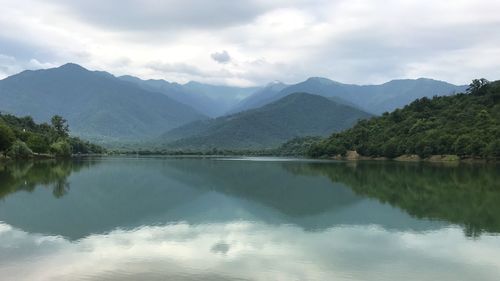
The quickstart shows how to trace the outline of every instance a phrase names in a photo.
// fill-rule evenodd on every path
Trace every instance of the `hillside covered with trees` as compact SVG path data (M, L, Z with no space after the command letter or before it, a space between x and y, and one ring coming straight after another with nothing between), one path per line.
M472 82L466 92L457 95L418 99L401 109L367 120L361 120L352 128L339 133L335 133L330 137L315 144L308 150L308 154L313 157L345 155L348 150L355 150L362 156L394 158L403 155L416 154L422 158L426 158L432 155L456 155L462 158L500 158L500 81L489 82L483 78Z
M74 154L104 153L106 151L99 146L69 135L69 127L66 120L60 116L56 115L51 118L51 124L43 123L39 124L35 123L32 117L17 117L13 115L5 114L0 114L0 153L11 158L29 158L35 155L40 155L62 157L68 157Z
M208 150L215 148L219 149L256 150L274 148L284 142L297 137L312 136L327 136L333 132L337 132L353 126L358 120L371 117L372 115L354 107L336 102L330 99L321 96L304 93L295 93L259 108L246 111L213 119L194 122L169 131L162 138L168 148L185 150L187 149Z
M193 121L207 118L191 107L170 98L164 94L146 90L133 83L121 80L106 72L88 70L77 64L69 63L56 68L33 70L27 70L0 80L0 111L9 113L19 116L29 115L39 122L49 122L53 115L62 115L71 125L72 135L100 143L129 142L156 137L166 131Z

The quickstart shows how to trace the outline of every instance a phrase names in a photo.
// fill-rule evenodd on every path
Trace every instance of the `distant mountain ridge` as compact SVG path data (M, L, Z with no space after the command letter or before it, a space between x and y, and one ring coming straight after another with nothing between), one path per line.
M133 76L126 75L118 77L119 79L133 83L146 90L161 93L176 101L192 107L199 112L211 117L218 116L224 113L226 109L220 106L217 101L204 95L194 93L185 89L181 84L169 82L165 80L155 80L151 79L147 80L143 80Z
M294 93L279 100L266 105L260 108L246 111L209 120L197 121L169 131L161 138L170 148L207 149L215 148L222 149L239 149L272 148L291 138L310 135L323 136L348 128L360 119L369 118L371 114L317 95L305 93Z
M211 85L192 81L185 84L173 83L161 79L157 80L150 79L144 80L128 75L118 77L118 78L138 85L144 89L161 93L177 101L194 108L198 111L210 117L217 117L225 114L242 99L249 96L260 89L260 87L239 87L216 85Z
M207 117L191 107L178 102L162 94L145 90L132 83L123 81L106 72L90 71L76 64L69 63L60 67L45 70L27 71L0 80L0 111L7 112L22 116L29 115L38 121L48 121L53 114L61 115L68 120L72 134L94 140L111 141L138 140L157 136L165 131L193 121Z
M269 83L263 88L257 91L252 95L244 99L237 104L229 110L228 114L236 113L242 111L254 108L257 108L273 101L277 93L289 86L289 85L283 83L279 81L275 81L270 83Z
M320 77L312 77L302 82L287 86L277 91L267 90L265 96L261 95L253 95L240 102L231 112L242 111L262 106L292 93L299 92L305 92L309 93L337 99L337 101L356 106L360 108L375 114L379 114L402 107L414 100L423 97L431 97L435 95L448 95L465 91L468 86L458 86L445 82L426 78L394 80L378 85L364 85L344 84Z

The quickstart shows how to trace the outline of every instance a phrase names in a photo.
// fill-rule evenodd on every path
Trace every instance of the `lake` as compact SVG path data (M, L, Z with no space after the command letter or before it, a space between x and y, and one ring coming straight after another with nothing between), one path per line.
M88 158L66 161L21 162L0 165L0 280L328 280L500 280L500 167L495 165L443 165L424 163L312 161L272 158L224 158L111 157L107 158Z

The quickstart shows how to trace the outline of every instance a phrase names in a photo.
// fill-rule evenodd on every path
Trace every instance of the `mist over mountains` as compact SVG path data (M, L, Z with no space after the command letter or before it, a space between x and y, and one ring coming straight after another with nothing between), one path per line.
M179 139L190 140L184 146L259 147L269 147L290 137L309 135L326 135L352 125L356 120L400 108L417 98L451 94L464 91L466 87L424 78L417 79L393 80L380 85L359 85L345 84L319 77L313 77L299 83L290 85L275 81L261 87L238 87L214 85L192 82L184 84L174 83L163 80L144 80L131 76L116 77L109 73L100 71L90 71L78 65L69 63L60 67L33 71L28 70L0 80L0 112L22 116L29 115L39 122L46 122L55 114L63 116L68 120L73 135L103 143L152 140L171 141L173 146L179 146ZM224 138L232 139L221 142L215 140Z
M120 76L119 79L131 82L136 84L145 90L162 93L171 98L194 108L201 113L211 117L217 117L223 115L230 110L244 98L248 97L256 91L260 90L260 87L236 87L205 84L191 81L183 85L177 83L173 83L163 80L145 80L132 76Z

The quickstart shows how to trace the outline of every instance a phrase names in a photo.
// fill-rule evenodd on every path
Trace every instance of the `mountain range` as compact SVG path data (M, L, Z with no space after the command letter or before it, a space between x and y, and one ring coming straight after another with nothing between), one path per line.
M72 134L93 140L102 141L122 141L142 139L157 136L166 131L193 121L208 118L191 107L159 93L144 90L132 83L123 81L106 72L90 71L76 64L67 64L60 67L46 70L24 71L0 81L0 111L22 116L29 115L38 121L46 122L54 115L60 115L68 120Z
M241 101L232 111L236 112L259 107L295 92L305 92L332 98L336 98L337 101L356 106L374 114L381 114L404 106L417 98L426 97L431 97L435 95L449 95L465 91L468 86L459 86L444 82L425 78L413 79L393 80L380 85L361 85L345 84L319 77L313 77L299 83L291 85L273 83L262 89L259 93L251 96Z
M133 76L127 75L118 77L119 79L134 83L144 89L150 91L162 93L175 100L192 107L201 113L210 117L217 117L225 114L240 102L243 98L247 98L255 92L261 89L260 87L235 87L219 85L211 85L192 81L185 84L173 83L163 80L143 80Z
M350 126L356 120L402 107L417 98L451 94L464 91L466 87L453 85L445 82L422 78L414 80L395 80L379 85L361 85L344 84L324 78L314 77L302 82L290 85L275 81L263 87L233 87L190 82L185 84L173 83L163 80L144 80L131 76L116 77L109 73L100 71L90 71L76 64L69 63L60 67L33 71L28 70L0 80L0 112L31 116L38 122L48 122L51 116L58 114L67 119L73 135L102 143L153 140L159 140L178 148L181 142L190 148L195 146L212 147L217 144L223 147L267 147L291 137L307 135L325 135ZM230 138L220 142L220 138Z

